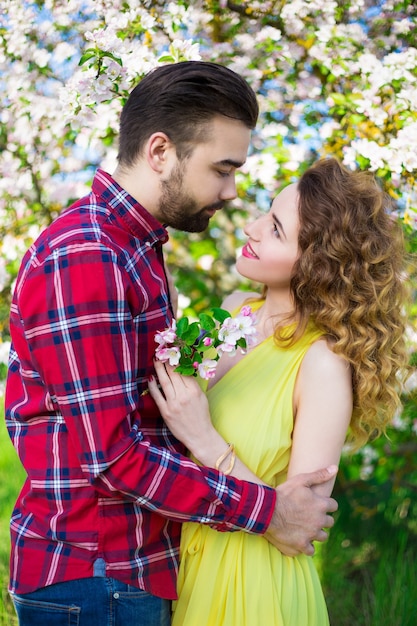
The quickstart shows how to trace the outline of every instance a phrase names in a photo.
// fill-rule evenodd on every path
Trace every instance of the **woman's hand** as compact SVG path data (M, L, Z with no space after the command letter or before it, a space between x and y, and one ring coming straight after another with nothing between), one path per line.
M159 411L173 434L199 459L201 447L207 444L216 431L212 425L209 410L208 401L195 378L176 373L172 367L159 361L155 361L155 370L159 381L160 389L154 377L148 384L150 393L158 407Z
M161 414L171 431L190 451L197 460L203 465L214 468L219 460L230 446L212 425L207 398L195 378L181 375L175 372L173 367L155 360L155 369L159 382L160 388L154 377L148 384L150 393L156 403ZM236 478L260 484L265 484L236 456L234 465L230 475Z

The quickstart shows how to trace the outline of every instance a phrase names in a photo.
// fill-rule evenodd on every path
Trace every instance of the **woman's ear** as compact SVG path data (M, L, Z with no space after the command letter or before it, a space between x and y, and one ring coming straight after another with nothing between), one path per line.
M148 164L155 173L163 175L167 168L171 169L172 160L174 156L176 159L176 151L174 145L166 134L162 132L156 132L151 135L148 140L145 147L145 154Z

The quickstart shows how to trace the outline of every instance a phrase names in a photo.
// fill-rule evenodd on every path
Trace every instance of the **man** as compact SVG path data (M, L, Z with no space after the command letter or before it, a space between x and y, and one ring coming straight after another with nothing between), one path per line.
M91 193L63 212L26 253L20 270L11 311L12 346L6 397L8 429L28 475L11 520L12 546L10 589L22 626L69 624L67 615L76 614L79 626L118 624L169 624L169 600L175 598L180 521L192 520L216 526L220 532L240 530L262 534L288 554L313 553L312 540L324 540L333 520L328 514L338 507L332 499L316 497L309 486L333 478L335 468L290 480L276 490L229 478L212 468L198 467L183 455L186 451L165 427L149 394L143 393L153 372L154 333L170 325L173 315L161 247L168 237L165 225L193 232L205 230L213 214L236 196L235 170L244 163L258 111L255 95L243 79L225 67L203 62L187 62L160 67L145 77L133 91L121 114L118 165L112 177L99 169L94 179Z

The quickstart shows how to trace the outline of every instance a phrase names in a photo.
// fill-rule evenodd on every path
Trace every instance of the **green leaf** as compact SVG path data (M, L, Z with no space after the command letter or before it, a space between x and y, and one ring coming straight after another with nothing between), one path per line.
M181 339L190 345L194 344L195 342L198 338L200 334L200 330L199 326L197 322L193 322L192 324L188 326L187 330L181 335Z
M176 333L178 337L182 337L183 335L187 330L189 326L189 323L188 318L184 317L177 322Z
M160 57L159 56L158 62L162 62L160 63L167 62L174 62L175 60L173 56L169 55L164 55Z
M110 52L101 52L100 55L101 58L105 58L106 57L110 58L116 62L121 66L123 66L122 60L121 59Z
M98 57L98 51L90 48L86 50L86 51L81 57L78 64L80 66L84 64L89 60L95 57Z
M199 317L201 325L201 327L205 330L209 331L213 330L216 326L215 322L212 317L204 313L201 313Z
M211 350L213 349L213 345L210 345L206 346L203 341L202 339L198 344L196 348L197 351L200 352L206 352L207 350Z
M187 345L181 347L181 352L184 356L191 357L194 351L194 350L191 346Z
M182 353L180 359L179 364L183 366L192 366L193 361L192 360L189 356Z
M185 376L196 376L196 372L193 366L184 365L180 365L174 370L177 372Z
M330 95L336 105L345 105L347 100L346 96L343 94L335 92L332 92Z
M221 323L223 323L227 318L231 317L231 316L230 312L224 309L216 307L212 309L213 315L214 318Z

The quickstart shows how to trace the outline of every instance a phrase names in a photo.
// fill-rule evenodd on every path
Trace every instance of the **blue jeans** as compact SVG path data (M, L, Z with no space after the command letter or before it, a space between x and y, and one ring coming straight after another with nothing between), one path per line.
M99 577L93 577L55 584L24 595L11 594L19 620L19 626L170 626L170 601L159 598L130 585L123 583L111 578Z

